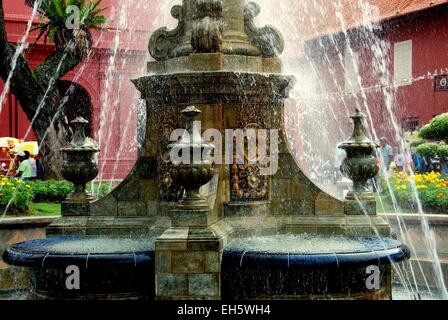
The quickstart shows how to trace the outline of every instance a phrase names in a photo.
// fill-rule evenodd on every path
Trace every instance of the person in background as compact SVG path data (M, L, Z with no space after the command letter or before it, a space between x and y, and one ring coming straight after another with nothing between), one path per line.
M428 172L439 172L440 158L437 154L436 156L430 158L429 161L429 167Z
M424 165L425 165L424 160L422 156L416 152L415 148L413 148L412 151L412 155L413 165L415 172L419 173L423 173L425 172Z
M397 149L397 154L395 158L396 170L399 172L403 172L405 167L405 156L401 153L399 149Z
M30 158L30 154L27 150L23 153L18 153L18 155L22 160L17 171L16 176L20 176L21 181L31 181L36 175L36 164L34 160Z
M444 176L448 176L448 166L447 157L444 156L440 156L440 173ZM438 144L441 146L446 146L446 145L445 141L442 141Z
M384 137L380 139L380 145L381 149L380 149L382 160L383 165L386 172L389 172L390 168L391 165L393 161L394 155L392 147L388 144L387 138Z
M37 163L33 156L32 157L28 151L25 151L25 153L28 157L30 159L28 159L31 171L31 180L35 180L37 176Z
M36 155L34 158L36 162L36 167L37 171L36 180L43 180L43 164L40 155Z

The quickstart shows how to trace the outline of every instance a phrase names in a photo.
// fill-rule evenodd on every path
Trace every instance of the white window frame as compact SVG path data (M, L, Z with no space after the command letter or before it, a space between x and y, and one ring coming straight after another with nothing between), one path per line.
M394 67L394 84L396 87L405 86L412 84L413 70L413 40L409 40L398 42L394 44L394 55L393 59Z
M352 51L352 55L348 49L344 53L345 83L345 90L349 92L352 91L359 90L360 86L358 76L359 71L360 73L360 54L356 51Z

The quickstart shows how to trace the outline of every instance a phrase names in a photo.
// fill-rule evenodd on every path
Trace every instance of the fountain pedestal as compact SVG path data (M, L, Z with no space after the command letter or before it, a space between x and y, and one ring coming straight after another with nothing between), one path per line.
M206 200L199 192L200 187L210 182L215 174L211 160L207 158L215 147L211 144L203 142L198 128L194 124L194 120L201 112L194 107L188 107L181 112L187 117L187 123L183 138L179 141L170 145L171 154L177 154L187 155L187 161L173 161L171 171L172 181L184 189L184 193L171 212L172 226L156 240L156 294L158 299L219 299L221 294L220 285L220 258L224 239L211 228L211 210ZM195 159L193 155L199 155L199 159Z
M85 127L89 122L80 116L71 122L73 131L73 136L71 141L66 148L61 149L61 153L65 156L62 172L63 177L74 184L74 190L69 195L66 200L61 203L61 210L62 218L58 220L48 227L47 234L63 234L63 227L61 227L61 222L68 219L82 223L83 217L90 215L90 206L94 199L92 195L86 191L86 184L95 179L98 173L98 167L94 157L100 150L97 144L92 139L88 139L85 134Z

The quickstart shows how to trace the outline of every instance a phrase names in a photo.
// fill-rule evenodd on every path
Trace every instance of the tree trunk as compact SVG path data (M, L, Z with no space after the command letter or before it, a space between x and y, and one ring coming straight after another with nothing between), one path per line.
M17 48L8 42L5 28L3 6L3 0L0 0L0 75L5 81L13 71L10 90L18 100L27 117L32 124L32 128L38 139L40 145L46 178L52 178L61 179L61 169L63 160L59 150L67 143L69 136L66 123L61 98L67 93L58 91L58 80L74 68L90 53L91 43L91 36L88 30L84 30L87 41L76 43L74 49L67 50L66 44L60 49L56 43L56 51L33 71L22 54L18 58L16 68L11 72L11 62Z

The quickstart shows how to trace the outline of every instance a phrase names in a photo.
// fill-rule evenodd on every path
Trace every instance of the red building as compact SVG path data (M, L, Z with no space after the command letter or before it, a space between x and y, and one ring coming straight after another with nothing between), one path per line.
M92 125L91 131L94 138L99 142L102 150L99 161L100 172L99 177L105 179L123 179L135 163L137 152L136 144L138 93L129 80L142 75L149 57L147 46L155 12L146 2L135 0L104 0L102 5L108 8L106 14L113 22L108 25L108 30L103 32L93 31L94 41L93 52L90 57L62 79L76 82L75 96L91 104L91 111L85 113ZM30 123L14 96L9 92L2 106L0 117L0 136L32 140L33 132L26 136ZM19 43L25 33L28 22L32 14L32 9L26 6L23 1L13 0L3 0L7 33L10 42ZM33 69L46 58L54 49L53 45L45 44L42 39L36 43L36 33L32 32L26 41L31 45L25 52L28 61ZM0 79L0 93L4 88L4 83ZM0 161L5 161L4 156L0 154Z
M412 131L427 123L435 116L448 111L448 21L448 4L446 0L433 1L411 0L377 0L355 1L348 0L334 1L317 0L307 8L309 14L302 19L301 37L305 39L303 64L305 69L309 68L313 69L310 81L315 95L326 102L326 107L339 114L338 118L342 119L356 106L368 112L371 116L376 135L394 137L398 132L392 129L395 125L406 131Z

